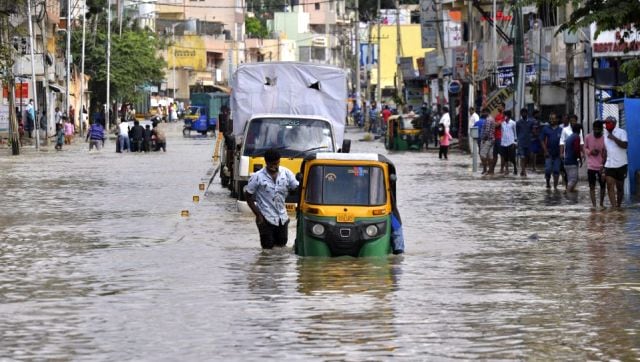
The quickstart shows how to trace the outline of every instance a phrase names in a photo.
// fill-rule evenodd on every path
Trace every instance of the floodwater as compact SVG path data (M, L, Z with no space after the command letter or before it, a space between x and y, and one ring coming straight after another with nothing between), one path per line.
M211 178L213 138L183 138L177 127L169 134L168 153L115 154L113 141L100 153L89 153L82 142L60 152L26 152L20 157L0 156L0 359L19 360L68 359L127 360L457 360L636 360L640 358L640 206L630 203L621 211L590 211L586 180L581 181L577 197L545 190L542 175L496 177L486 180L470 172L470 157L453 152L448 161L440 161L434 151L389 153L398 170L398 200L403 219L407 250L404 256L378 260L297 258L292 252L293 227L288 248L262 253L252 216L237 213L234 202L215 180L206 196L197 187ZM363 134L349 129L353 151L388 153L379 142L358 142ZM181 210L189 210L190 217L181 217ZM194 194L202 197L197 204L192 201Z

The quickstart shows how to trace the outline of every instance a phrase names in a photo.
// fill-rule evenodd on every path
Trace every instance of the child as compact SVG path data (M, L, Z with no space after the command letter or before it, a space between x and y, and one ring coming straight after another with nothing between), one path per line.
M440 144L439 155L439 159L443 159L443 155L445 160L448 160L448 150L452 137L449 132L449 131L445 126L443 131L439 137Z
M62 117L64 124L64 143L68 145L70 145L71 144L73 140L73 136L75 131L75 127L73 123L65 116Z
M55 149L58 150L62 150L63 145L65 141L65 136L64 132L63 125L57 122L56 127L56 132L55 136L56 138L56 142Z

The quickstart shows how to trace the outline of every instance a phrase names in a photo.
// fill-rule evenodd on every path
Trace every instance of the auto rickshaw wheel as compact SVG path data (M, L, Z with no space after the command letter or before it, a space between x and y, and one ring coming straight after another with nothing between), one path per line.
M183 129L183 136L190 136L191 130L191 129L186 127L184 128Z

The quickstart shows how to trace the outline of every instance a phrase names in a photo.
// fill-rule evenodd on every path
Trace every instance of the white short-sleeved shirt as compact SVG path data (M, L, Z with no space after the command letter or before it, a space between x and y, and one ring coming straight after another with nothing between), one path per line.
M628 163L627 149L624 149L619 146L612 140L608 138L608 133L605 129L604 142L605 140L605 148L607 152L607 158L605 164L605 168L618 168L627 165ZM628 142L627 132L617 126L612 132L613 136L614 136L624 142Z
M574 133L573 132L571 126L572 125L570 125L562 127L562 132L560 138L559 144L563 146L565 145L565 140ZM584 146L584 139L582 129L580 132L580 144Z
M289 218L286 210L285 201L289 191L297 188L299 183L292 172L287 168L280 166L275 182L265 167L252 175L248 183L246 190L248 193L254 195L256 205L269 224L276 225L283 225Z
M508 119L508 121L503 121L501 127L502 127L502 131L501 146L506 147L516 143L516 139L515 123L512 119Z

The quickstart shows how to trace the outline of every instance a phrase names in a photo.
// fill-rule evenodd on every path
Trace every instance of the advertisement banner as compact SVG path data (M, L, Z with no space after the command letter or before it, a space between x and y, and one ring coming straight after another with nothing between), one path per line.
M178 68L189 68L195 71L206 71L206 51L203 38L198 36L185 35L176 40L176 42L174 46L169 47L167 63L169 68L177 67Z
M437 19L437 6L434 0L420 0L421 32L422 48L437 48L437 28L438 24Z
M515 83L513 66L503 66L497 68L498 88L505 88L510 86ZM525 84L531 83L536 81L537 73L536 69L534 64L526 64L525 71Z

